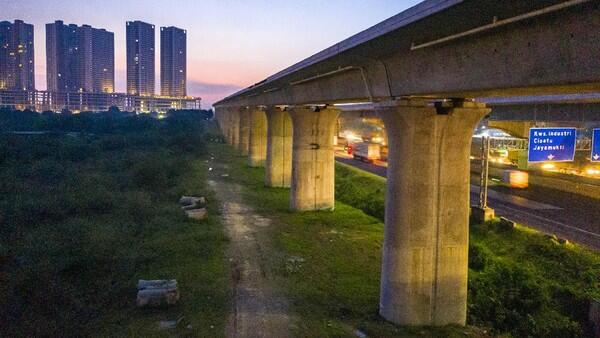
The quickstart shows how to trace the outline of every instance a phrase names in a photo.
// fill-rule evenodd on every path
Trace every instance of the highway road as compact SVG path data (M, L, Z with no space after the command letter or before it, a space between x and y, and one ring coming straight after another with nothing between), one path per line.
M530 187L526 189L513 189L491 181L488 196L488 205L495 210L497 215L548 234L552 234L586 246L600 252L600 200L579 195L541 187ZM348 157L339 152L336 155L336 160L386 178L387 169L384 163L377 163L373 164L361 162ZM479 205L479 175L473 174L471 178L471 205Z

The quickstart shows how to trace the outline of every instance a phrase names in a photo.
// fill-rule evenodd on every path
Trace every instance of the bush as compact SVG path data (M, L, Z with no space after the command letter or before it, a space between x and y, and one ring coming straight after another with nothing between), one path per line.
M480 271L484 269L488 265L491 260L492 255L490 251L482 245L478 244L471 244L469 247L469 268L476 271Z
M535 331L535 323L534 316L548 300L538 282L530 272L518 266L499 261L481 273L473 274L469 281L469 319L472 324L492 327L499 332L511 332L524 337L529 333Z

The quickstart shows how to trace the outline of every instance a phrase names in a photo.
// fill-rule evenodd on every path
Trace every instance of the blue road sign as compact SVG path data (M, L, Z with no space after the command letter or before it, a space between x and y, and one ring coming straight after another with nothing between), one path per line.
M528 162L560 162L573 161L574 159L577 133L576 128L531 128L529 135L529 147Z
M600 162L600 129L595 129L593 130L592 143L592 149L591 158L592 162Z

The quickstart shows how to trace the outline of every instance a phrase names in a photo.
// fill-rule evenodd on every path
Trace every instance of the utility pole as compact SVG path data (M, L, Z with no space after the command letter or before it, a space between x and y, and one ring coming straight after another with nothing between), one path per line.
M481 209L486 209L487 207L488 184L489 172L489 167L490 141L490 136L482 136L481 153L481 160L480 183L480 201L479 205Z
M481 165L480 184L479 205L471 207L472 215L476 221L482 223L492 220L495 216L495 211L487 206L488 188L489 164L489 156L491 141L489 136L487 137L482 136L481 141Z

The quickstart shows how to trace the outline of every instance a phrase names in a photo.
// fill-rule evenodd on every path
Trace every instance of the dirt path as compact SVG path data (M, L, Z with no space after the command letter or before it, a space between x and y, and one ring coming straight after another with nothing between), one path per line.
M233 284L233 303L226 333L226 337L273 337L284 338L289 336L290 317L287 312L287 300L275 294L271 281L263 266L263 249L266 243L264 237L260 235L271 225L271 221L255 213L242 199L240 186L220 176L226 170L222 167L214 170L209 184L216 193L217 198L222 202L222 211L224 224L231 242L228 253L230 259Z

